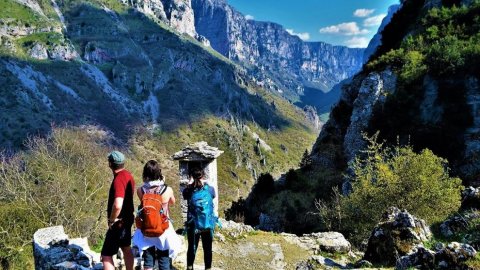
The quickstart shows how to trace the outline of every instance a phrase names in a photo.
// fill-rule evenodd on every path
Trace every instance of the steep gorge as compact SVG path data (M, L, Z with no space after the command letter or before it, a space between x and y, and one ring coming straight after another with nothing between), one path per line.
M268 22L261 22L247 19L223 0L193 0L192 5L195 16L195 27L198 33L206 37L213 48L228 58L250 66L252 74L257 78L258 82L265 85L291 100L295 102L302 96L308 95L308 88L323 92L328 92L338 83L356 73L363 63L363 49L353 49L341 46L334 46L321 42L304 42L298 37L290 34L279 24ZM316 105L308 96L304 100Z

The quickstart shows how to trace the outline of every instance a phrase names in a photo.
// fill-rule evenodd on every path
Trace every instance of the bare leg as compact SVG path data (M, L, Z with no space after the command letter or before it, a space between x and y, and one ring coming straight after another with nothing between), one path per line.
M132 251L130 246L126 246L128 247L121 247L124 257L125 262L126 270L133 270L134 263L134 259Z
M102 260L104 268L104 270L115 270L113 259L113 257L111 256L102 256Z

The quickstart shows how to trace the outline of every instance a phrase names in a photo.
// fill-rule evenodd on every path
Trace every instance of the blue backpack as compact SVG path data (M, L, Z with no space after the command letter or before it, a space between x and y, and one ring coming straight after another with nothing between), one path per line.
M215 217L214 212L213 198L210 192L210 188L206 183L202 188L194 191L190 200L189 205L189 211L190 215L189 225L193 225L196 230L205 230L209 229L214 230L215 226L217 222L217 217Z

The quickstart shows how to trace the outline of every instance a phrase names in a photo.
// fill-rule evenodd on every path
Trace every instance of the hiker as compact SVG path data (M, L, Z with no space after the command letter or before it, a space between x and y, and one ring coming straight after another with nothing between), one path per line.
M107 207L108 227L101 253L103 265L105 270L114 270L115 268L112 256L118 253L119 247L123 252L126 270L133 270L134 258L130 247L131 243L131 230L134 220L134 208L133 199L135 184L133 177L130 172L124 168L125 157L120 151L112 151L108 156L108 160L109 166L113 173L114 177L110 187Z
M144 264L144 270L150 270L154 268L155 261L158 261L158 270L171 270L171 259L177 255L181 248L182 243L180 238L177 235L172 224L169 219L169 205L173 205L175 201L173 190L165 182L159 163L154 160L150 160L145 165L143 171L143 185L136 190L141 203L136 219L137 230L135 232L133 238L133 244L138 247ZM147 217L147 211L154 208L160 208L148 213L148 214L157 216Z
M187 231L188 244L187 257L187 270L193 270L193 266L198 245L200 239L201 237L204 256L205 269L211 269L212 263L212 252L213 232L217 219L214 215L214 210L213 199L216 195L215 189L208 185L207 181L204 178L205 174L203 170L199 168L193 168L189 175L193 178L193 182L188 187L184 189L183 194L184 199L188 201L188 206L187 221L185 226Z

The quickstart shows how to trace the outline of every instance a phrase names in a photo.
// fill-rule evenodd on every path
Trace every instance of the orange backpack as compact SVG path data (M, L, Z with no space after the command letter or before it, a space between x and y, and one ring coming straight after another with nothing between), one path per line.
M164 231L168 229L169 225L169 220L168 216L164 212L162 206L162 194L167 190L167 185L164 185L162 191L158 192L160 187L153 190L145 190L142 188L143 193L142 201L141 205L142 207L138 212L136 219L136 227L141 229L144 236L151 237L158 237L162 235Z

